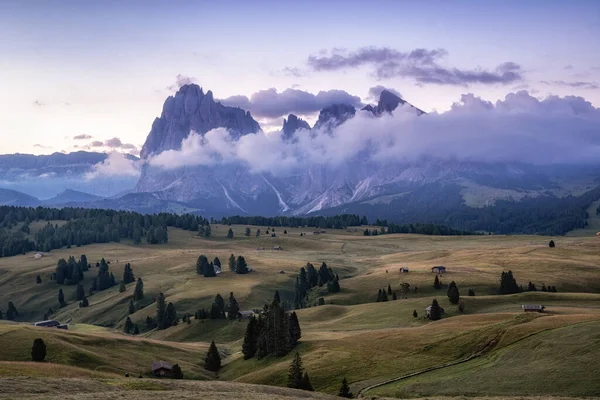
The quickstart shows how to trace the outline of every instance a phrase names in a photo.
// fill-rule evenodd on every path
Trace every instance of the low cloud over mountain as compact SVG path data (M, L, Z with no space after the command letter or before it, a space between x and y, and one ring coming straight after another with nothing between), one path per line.
M314 164L328 164L337 165L354 160L370 161L378 163L413 161L422 157L489 162L521 162L541 165L559 163L597 163L600 158L600 111L583 98L570 96L561 98L552 96L540 101L524 91L508 94L504 100L492 103L467 93L446 112L418 116L413 108L407 105L398 107L393 113L375 117L364 111L331 130L296 131L294 140L283 140L280 132L269 134L258 132L235 138L224 128L212 129L203 136L194 132L182 141L181 149L164 151L148 160L151 165L171 169L185 166L242 163L257 172L269 172L276 174Z

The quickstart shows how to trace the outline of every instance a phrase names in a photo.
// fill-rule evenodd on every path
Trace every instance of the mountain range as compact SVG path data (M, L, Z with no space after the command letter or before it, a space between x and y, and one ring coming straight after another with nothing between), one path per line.
M286 172L255 172L246 164L238 162L208 163L194 163L167 169L152 162L155 157L169 151L179 151L191 132L201 136L217 128L226 128L233 141L260 131L260 126L250 113L240 108L226 106L215 100L211 91L206 92L196 84L187 84L165 101L160 116L154 120L141 152L141 174L130 193L110 198L111 193L66 191L38 204L53 205L84 205L88 207L116 208L149 212L163 211L194 212L207 216L246 215L288 215L325 214L351 212L366 215L371 218L386 218L400 222L436 222L462 227L470 215L485 206L490 207L504 201L517 203L523 200L542 199L548 204L557 204L566 195L580 195L599 187L600 169L596 166L570 166L562 165L540 166L524 163L477 162L425 157L410 161L378 162L371 158L358 156L337 164L310 163ZM351 120L360 112L377 119L398 109L421 116L426 113L389 91L383 90L376 104L366 106L359 110L349 104L333 104L321 110L314 126L293 113L284 118L281 135L283 141L297 141L323 132L327 133ZM50 156L9 155L0 157L0 182L26 176L47 177L67 181L72 177L78 179L107 156L97 153L78 152L67 155L57 153ZM2 204L34 205L38 199L5 191L0 196ZM572 225L580 224L581 216L577 219ZM30 189L21 191L34 195Z

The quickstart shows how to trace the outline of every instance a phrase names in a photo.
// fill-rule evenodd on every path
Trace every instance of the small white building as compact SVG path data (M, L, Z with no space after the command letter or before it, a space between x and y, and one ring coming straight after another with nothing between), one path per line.
M35 253L33 257L34 259L38 259L42 258L44 254L42 252L39 252Z

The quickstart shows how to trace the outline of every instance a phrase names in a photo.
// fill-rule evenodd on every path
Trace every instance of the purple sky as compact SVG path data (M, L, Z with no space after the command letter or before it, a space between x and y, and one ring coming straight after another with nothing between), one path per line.
M0 132L3 152L44 153L86 147L98 150L119 149L126 152L143 143L154 118L160 113L163 101L184 82L196 82L220 99L232 98L250 109L266 131L281 125L283 113L296 112L313 122L317 109L340 99L358 104L372 102L373 88L377 86L396 89L403 98L425 111L446 111L467 92L492 102L523 89L541 99L551 94L581 96L600 108L600 2L596 1L379 1L206 1L105 1L99 2L3 0L0 4Z

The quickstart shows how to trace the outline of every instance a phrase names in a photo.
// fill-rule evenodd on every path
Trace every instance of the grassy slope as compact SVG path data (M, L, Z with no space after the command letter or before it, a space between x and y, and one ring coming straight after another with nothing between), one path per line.
M152 298L162 290L180 313L208 307L217 291L225 297L233 290L243 309L259 307L271 298L276 288L290 300L297 270L309 260L316 265L325 260L342 278L342 293L325 296L328 305L298 311L304 337L299 348L315 388L335 394L342 376L347 376L354 390L406 373L464 357L477 351L495 338L501 338L496 348L501 349L530 334L599 318L599 295L561 293L600 291L600 241L594 237L559 238L555 250L547 247L548 238L525 236L438 237L407 235L363 237L361 232L330 231L324 235L299 236L310 229L277 229L278 237L243 237L244 226L234 226L236 240L224 239L228 227L214 226L211 240L196 237L192 233L174 229L169 230L170 244L158 246L119 244L90 245L83 248L58 250L37 261L29 255L0 259L0 305L14 300L23 320L38 320L49 305L56 308L58 286L47 279L59 258L85 253L92 263L102 257L111 261L111 268L119 280L124 263L131 261L135 275L144 278L146 298L140 305L150 305L131 316L138 324L155 311ZM115 288L92 295L89 308L78 309L71 298L76 287L65 287L66 298L72 304L55 315L60 320L73 319L73 330L68 333L7 325L0 325L0 339L7 343L23 338L17 350L0 353L0 360L27 360L33 337L40 332L49 336L51 347L59 349L50 361L73 366L82 356L86 367L94 369L99 365L134 372L158 358L180 363L187 377L208 378L200 367L208 341L215 339L227 357L220 376L227 380L284 385L290 358L242 361L240 351L245 323L221 321L192 321L191 325L181 324L166 331L145 333L146 340L132 339L119 333L133 289L132 284L124 294ZM242 276L226 272L215 278L197 277L194 266L198 255L219 256L225 267L230 253L242 254L257 272ZM559 294L529 293L512 296L487 296L497 288L500 272L511 268L520 284L530 281L558 286ZM467 315L461 315L446 301L445 290L435 291L430 266L440 264L447 265L450 271L441 278L445 285L454 279L465 296L468 287L476 288L477 297L464 297ZM397 291L403 281L419 287L419 293L408 293L408 299L385 303L373 303L378 289L390 285ZM438 298L450 317L435 323L412 317L413 308L421 314L434 297ZM544 303L550 310L549 316L523 315L520 311L520 303ZM89 286L95 271L86 273L85 287ZM397 273L400 266L409 266L408 276ZM42 274L43 284L35 285L36 274ZM276 245L282 245L283 251L269 250ZM89 323L117 328L100 328ZM600 350L591 349L597 359Z

